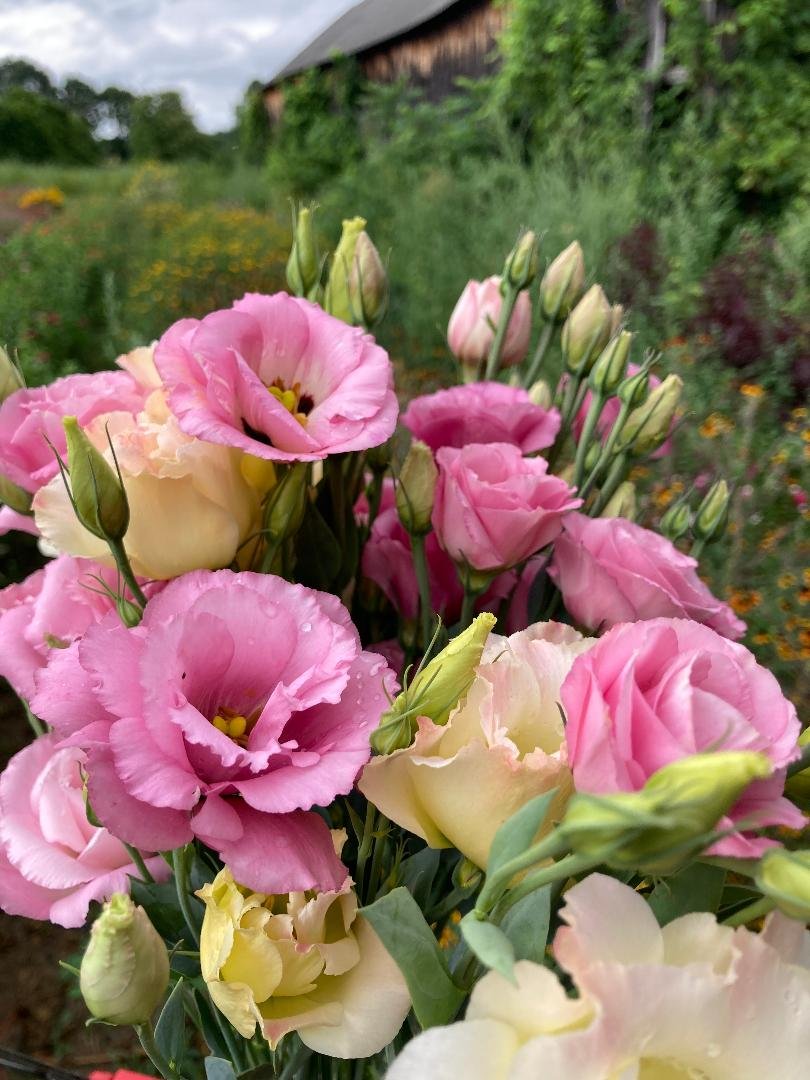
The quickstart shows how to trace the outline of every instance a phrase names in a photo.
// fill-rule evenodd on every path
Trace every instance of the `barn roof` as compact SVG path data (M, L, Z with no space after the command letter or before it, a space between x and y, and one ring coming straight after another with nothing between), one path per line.
M428 21L455 5L459 0L363 0L341 16L273 77L272 82L327 62L335 55L354 55L372 46L399 36Z

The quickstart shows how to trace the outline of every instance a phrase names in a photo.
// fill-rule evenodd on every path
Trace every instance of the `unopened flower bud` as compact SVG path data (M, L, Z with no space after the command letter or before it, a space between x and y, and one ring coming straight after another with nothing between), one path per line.
M309 207L301 207L298 212L290 255L286 267L286 279L291 291L297 296L308 297L317 285L320 277L320 264L313 232L312 211Z
M90 941L81 963L80 976L80 990L89 1011L96 1018L115 1025L140 1025L148 1022L165 993L169 982L169 963L166 947L143 909L135 905L128 895L117 893L107 902L92 927Z
M26 515L31 513L32 495L1 474L0 475L0 502L6 505L15 512Z
M391 462L395 444L396 434L383 443L375 447L370 448L366 454L366 461L370 469L376 473L381 473L385 471Z
M396 508L401 523L411 535L423 535L430 530L435 490L438 477L438 472L431 450L424 442L413 440L397 477L396 496Z
M616 395L621 402L631 408L639 407L647 396L649 384L649 374L643 370L626 378L620 383Z
M12 394L25 385L21 373L10 357L6 349L0 347L0 405Z
M99 451L94 447L80 427L75 417L64 417L63 424L66 436L70 492L73 506L79 520L84 527L98 538L109 541L120 541L126 533L129 525L129 505L120 477L111 467Z
M761 892L775 901L778 908L789 917L804 922L810 921L810 850L788 850L782 847L769 849L762 857L756 875L756 883Z
M664 536L674 542L687 534L691 526L692 514L688 502L684 500L680 500L671 505L662 517L659 523L659 532Z
M482 879L483 873L481 869L467 857L463 857L458 861L452 875L452 881L455 888L470 890L474 889Z
M272 492L265 508L264 527L268 543L277 544L294 536L300 528L306 511L308 488L308 463L299 462L291 465Z
M750 784L771 774L772 767L765 755L748 751L730 751L692 755L673 762L654 773L640 791L597 796L580 793L572 798L560 829L573 851L604 862L617 869L634 869L644 873L670 873L712 843L714 827L737 801Z
M786 778L785 795L800 808L806 811L810 809L810 766ZM798 744L802 749L810 744L810 728L805 728L798 740Z
M605 397L613 396L624 378L633 334L626 331L622 331L610 340L595 362L589 377L589 382L592 389Z
M379 726L371 733L370 744L373 752L384 757L398 750L405 749L412 744L417 728L417 716L396 714L390 710L382 716Z
M367 329L371 329L380 322L386 310L388 295L388 283L387 274L377 249L366 232L362 231L357 238L349 279L349 299L355 322L359 323Z
M542 312L545 318L562 320L566 318L581 294L585 273L584 259L582 249L578 241L574 241L551 262L542 279L540 286L540 296Z
M350 324L354 322L349 293L349 280L358 238L365 228L366 220L360 217L344 220L342 234L334 254L324 296L324 307L330 314Z
M676 410L680 402L683 385L682 379L678 375L670 374L651 392L646 401L631 413L622 429L617 442L617 447L620 451L629 450L634 456L641 457L653 452L665 442L669 435Z
M568 317L563 327L561 338L561 346L568 370L575 374L587 373L608 342L611 330L611 308L600 285L593 285L586 293Z
M618 303L611 306L611 327L610 331L611 337L615 337L619 333L622 328L625 314L625 310L623 305Z
M548 383L541 379L532 384L528 392L531 403L547 410L551 409L553 402L553 396Z
M536 236L533 231L529 230L522 234L506 261L503 276L503 284L507 283L515 289L524 290L530 286L537 274L538 262L538 252Z
M635 485L629 481L624 481L617 488L600 515L603 518L615 518L619 517L634 521L637 511L637 501Z
M139 625L141 621L143 613L141 608L136 604L120 595L116 600L116 607L118 614L125 626L132 628Z
M728 520L730 494L726 481L722 478L713 484L703 499L697 511L693 526L693 534L695 538L707 542L718 541L725 532Z

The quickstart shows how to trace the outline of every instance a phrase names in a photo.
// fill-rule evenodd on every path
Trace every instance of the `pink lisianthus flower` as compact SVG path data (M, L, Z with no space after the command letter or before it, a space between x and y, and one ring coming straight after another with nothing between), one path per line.
M495 571L510 568L527 559L558 537L566 514L582 504L564 481L549 473L546 460L540 457L524 458L515 446L503 443L469 444L465 448L444 447L436 453L439 474L431 523L441 546L456 563L481 571Z
M379 512L363 550L361 566L363 575L378 585L403 620L415 620L418 614L419 596L410 537L399 519L393 500L393 483L386 482ZM435 533L431 531L425 538L425 551L433 612L441 616L446 625L452 625L460 617L464 594L455 564L440 546ZM479 609L484 611L508 595L514 583L514 574L508 573L499 576L479 601Z
M447 334L450 350L464 366L475 368L488 358L500 318L503 299L500 289L501 277L491 276L482 282L470 280L465 287L450 317ZM531 302L527 291L522 291L519 295L510 319L501 356L501 365L505 367L521 363L528 350L531 334Z
M55 735L42 736L14 756L0 776L0 908L9 914L47 920L65 927L83 926L91 901L102 901L116 892L129 892L128 875L139 876L123 843L105 829L89 824L83 793L81 772L87 756L76 747L58 748ZM170 870L161 857L145 859L147 868L158 881L166 878Z
M64 457L66 444L62 421L65 416L75 416L81 426L99 415L118 410L136 412L143 407L144 391L130 375L123 371L105 372L91 374L76 374L59 379L47 386L17 390L0 405L0 472L24 490L34 493L58 473L57 459L49 443Z
M621 623L661 617L688 618L704 624L726 637L737 640L745 633L746 624L737 618L730 606L716 598L698 576L696 559L682 553L665 537L620 517L594 519L577 512L568 516L555 546L549 573L562 594L566 609L576 622L593 630L606 628Z
M759 664L746 648L693 621L663 618L615 626L590 651L575 660L560 692L567 721L568 756L577 790L595 794L638 791L659 768L694 753L735 750L756 751L768 757L775 771L768 779L751 783L718 830L732 829L743 820L751 827L779 825L802 829L805 816L782 795L787 765L799 755L797 740L801 730L794 706L784 697L774 676ZM738 831L716 843L710 850L716 854L755 859L773 842Z
M89 799L98 818L124 841L149 850L172 849L197 837L216 851L245 885L264 893L339 888L347 873L335 854L327 824L311 807L328 806L337 795L348 793L370 754L369 737L389 703L385 689L394 690L393 676L381 657L363 651L348 613L337 598L266 574L196 571L174 580L147 605L141 625L129 631L113 617L90 627L80 642L54 656L39 678L32 709L62 737L87 749Z
M0 673L21 697L29 700L35 691L35 674L46 665L54 649L64 648L82 635L89 625L100 620L114 608L113 600L103 592L92 576L99 576L114 590L117 584L117 573L88 560L60 556L18 584L13 584L0 591Z
M510 443L526 455L552 446L559 431L561 419L557 409L548 410L532 403L525 389L494 382L477 382L445 389L413 399L402 417L402 422L414 436L427 444L434 451L445 446L461 448L470 443Z
M398 410L389 358L369 335L338 320L310 302L281 293L271 296L248 294L230 309L217 311L200 320L186 319L173 324L156 345L155 363L165 385L171 408L184 431L210 442L223 444L265 459L284 461L324 459L329 454L368 449L385 441L394 431Z

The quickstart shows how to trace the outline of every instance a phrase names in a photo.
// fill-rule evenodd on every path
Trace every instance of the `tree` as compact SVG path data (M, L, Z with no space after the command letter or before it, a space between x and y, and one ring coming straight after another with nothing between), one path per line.
M192 118L185 108L179 94L175 92L165 92L136 98L131 110L130 144L133 158L175 161L190 158L205 158L211 155L210 139L197 129Z
M22 58L11 58L0 63L0 95L8 90L18 88L54 101L57 97L57 90L47 73L30 62Z
M60 104L36 93L15 87L0 95L0 157L13 158L33 162L51 161L66 164L92 164L98 159L99 151L87 123Z

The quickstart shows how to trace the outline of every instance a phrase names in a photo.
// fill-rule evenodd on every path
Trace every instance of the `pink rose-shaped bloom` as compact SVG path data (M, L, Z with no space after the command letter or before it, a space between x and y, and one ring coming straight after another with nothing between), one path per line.
M366 449L383 443L394 431L398 410L389 358L369 335L338 320L310 302L281 293L271 296L248 294L230 309L216 311L201 320L181 319L163 335L155 350L155 363L168 393L170 406L184 431L210 442L224 444L266 459L285 461L322 459L330 454Z
M27 533L34 536L40 536L39 531L32 516L19 513L6 506L0 507L0 537L12 531L18 531Z
M794 706L784 697L774 676L758 664L749 650L690 620L658 619L613 627L588 653L576 659L562 687L561 696L567 720L566 737L576 790L595 794L639 790L653 773L672 762L698 752L742 750L764 753L776 770L770 778L752 783L718 828L727 830L744 819L752 819L758 827L781 825L802 828L805 816L782 795L786 766L799 755L797 743L800 727ZM711 850L717 854L757 858L771 841L736 833L719 841Z
M450 557L459 564L467 563L476 570L489 571L512 567L526 559L557 538L560 532L564 515L582 503L564 481L548 473L546 460L540 457L524 458L516 447L505 443L469 444L465 448L444 447L435 454L439 470L432 520L439 542Z
M364 576L376 583L402 618L406 620L415 620L418 614L419 596L410 537L400 521L395 506L389 506L378 513L363 551L361 567ZM433 612L441 616L445 624L452 625L460 617L463 600L463 590L454 562L441 548L435 533L431 532L425 538L425 551ZM487 610L508 595L514 583L514 574L500 574L479 601L479 610Z
M402 418L402 422L414 436L427 444L434 451L445 446L461 448L470 443L509 443L516 446L526 455L552 446L559 430L561 419L557 409L548 410L532 403L525 389L494 382L477 382L441 390L412 400Z
M498 326L503 300L500 290L501 278L493 275L482 282L470 280L465 287L452 313L448 327L448 343L451 351L463 365L475 367L487 359L495 336L493 328ZM521 363L528 350L531 334L531 302L527 291L521 291L510 319L501 356L501 366L511 366Z
M129 892L128 875L139 876L123 843L103 828L89 824L82 788L81 771L87 756L76 747L57 748L55 735L37 739L13 757L0 777L0 908L9 914L44 919L65 927L80 927L86 919L90 902L107 899L115 892ZM154 878L165 879L170 871L161 856L145 860Z
M216 850L243 883L264 893L338 888L346 877L324 820L309 808L329 805L337 794L347 794L370 753L369 736L387 707L393 680L383 658L364 651L348 613L337 598L272 576L226 571L195 571L172 581L147 606L140 626L127 630L114 616L90 627L80 642L56 653L40 676L32 708L62 736L88 750L88 794L97 817L124 841L152 851L173 848L197 837Z
M618 398L612 397L606 403L597 422L597 430L602 441L606 440L619 415L620 405ZM573 421L572 431L575 441L579 441L592 400L592 393L588 389L581 406ZM672 449L672 441L670 437L666 442L650 455L652 459L659 459L671 453ZM651 391L661 384L661 379L651 373L649 377L649 387ZM627 369L628 376L637 374L641 369L637 364L629 363ZM677 419L673 416L670 432L676 427Z
M696 559L682 553L665 537L622 518L591 518L579 513L566 517L562 534L557 540L549 573L562 593L566 609L578 623L594 630L625 622L662 617L687 618L703 623L729 639L737 639L745 633L746 626L729 606L716 598L698 576Z
M29 699L33 694L35 673L45 666L54 648L63 648L82 635L88 627L112 610L113 602L92 579L92 575L101 576L111 588L115 589L117 574L91 561L61 556L34 573L21 583L11 585L0 591L0 673L23 698Z
M58 473L57 458L47 440L64 456L66 444L62 421L65 416L75 416L82 427L98 415L118 410L136 412L143 407L144 393L132 377L124 371L91 374L76 374L59 379L47 386L21 389L9 396L0 407L0 472L26 491L35 492Z

